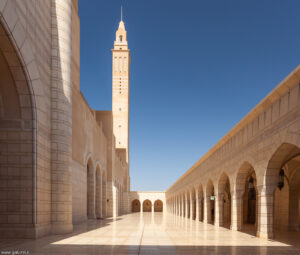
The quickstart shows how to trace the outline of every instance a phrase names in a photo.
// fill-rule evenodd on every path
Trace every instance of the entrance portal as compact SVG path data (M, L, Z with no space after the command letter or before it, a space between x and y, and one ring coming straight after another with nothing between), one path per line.
M154 203L154 212L163 212L163 202L160 200L156 200Z
M140 212L141 205L139 200L136 199L132 201L132 212Z
M145 200L143 203L143 212L151 212L152 204L150 200Z

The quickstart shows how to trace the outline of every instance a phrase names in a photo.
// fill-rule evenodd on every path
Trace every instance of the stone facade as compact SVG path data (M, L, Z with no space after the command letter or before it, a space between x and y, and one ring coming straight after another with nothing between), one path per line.
M147 209L149 208L149 211L153 212L164 212L164 208L166 205L165 192L159 191L131 191L129 194L129 204L131 208L129 208L129 212L139 212L148 211Z
M227 226L234 230L245 230L248 226L252 227L257 236L272 239L278 230L299 230L300 222L299 190L300 184L300 96L300 65L289 75L246 116L180 178L166 191L167 207L168 211L174 214L220 226Z
M128 145L123 148L116 147L115 136L113 129L117 121L111 112L96 111L89 106L80 90L80 24L78 14L78 4L76 0L21 1L17 0L0 0L0 67L1 71L0 84L0 137L1 141L0 152L1 171L0 182L0 237L36 238L48 234L60 234L73 232L73 225L91 218L115 217L128 211L129 173ZM128 101L123 105L129 113L129 61L127 67ZM128 121L123 124L125 129L129 130ZM119 98L115 98L114 104L118 103Z

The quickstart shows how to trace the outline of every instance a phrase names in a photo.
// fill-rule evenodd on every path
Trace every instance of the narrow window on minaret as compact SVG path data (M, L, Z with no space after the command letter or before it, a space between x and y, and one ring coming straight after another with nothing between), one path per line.
M122 42L122 37L123 39L122 35L119 36L120 42Z
M122 72L122 58L120 56L119 61L119 71Z
M114 62L115 72L119 71L118 70L118 66L117 63L118 65L117 61L117 57L115 57Z
M127 58L125 56L124 61L124 72L127 72Z

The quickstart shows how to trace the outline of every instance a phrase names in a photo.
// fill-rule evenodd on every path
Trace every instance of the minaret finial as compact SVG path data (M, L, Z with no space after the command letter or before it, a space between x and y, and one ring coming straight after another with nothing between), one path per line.
M121 21L123 21L123 17L122 4L121 7Z

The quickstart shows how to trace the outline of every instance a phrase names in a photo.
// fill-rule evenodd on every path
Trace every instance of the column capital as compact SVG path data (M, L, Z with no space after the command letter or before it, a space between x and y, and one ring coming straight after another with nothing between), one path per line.
M273 196L274 192L274 189L275 191L276 187L272 186L258 185L260 186L257 186L257 195L260 196Z
M235 190L237 191L233 191L232 194L232 199L241 199L244 193L244 190Z

